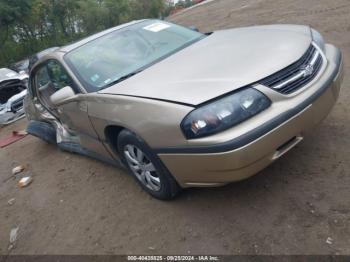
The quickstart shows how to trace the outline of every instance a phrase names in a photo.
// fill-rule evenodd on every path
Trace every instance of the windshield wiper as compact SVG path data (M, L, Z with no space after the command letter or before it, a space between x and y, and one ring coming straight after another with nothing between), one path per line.
M103 89L111 86L127 79L137 74L138 73L139 73L144 70L138 70L133 72L132 72L120 77L117 79L109 83L102 88L100 89Z

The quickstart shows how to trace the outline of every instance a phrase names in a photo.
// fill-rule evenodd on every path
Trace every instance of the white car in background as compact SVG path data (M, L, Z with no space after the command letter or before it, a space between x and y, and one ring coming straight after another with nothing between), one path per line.
M0 71L0 125L6 125L16 121L24 117L25 113L23 107L23 101L27 93L28 76L26 73L20 74L12 70L5 68L1 68Z

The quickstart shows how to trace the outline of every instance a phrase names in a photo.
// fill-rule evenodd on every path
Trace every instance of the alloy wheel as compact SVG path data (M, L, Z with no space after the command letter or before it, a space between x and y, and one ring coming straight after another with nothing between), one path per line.
M161 182L154 165L141 149L140 149L134 145L127 144L124 148L124 155L126 159L129 166L133 173L142 184L151 190L155 191L159 191L161 188Z

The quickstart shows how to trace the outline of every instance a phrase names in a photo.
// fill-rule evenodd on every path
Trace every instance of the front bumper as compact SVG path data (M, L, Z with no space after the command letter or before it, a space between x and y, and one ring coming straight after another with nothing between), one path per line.
M25 117L25 113L23 108L21 108L21 109L15 112L9 111L11 112L0 112L0 125L7 125L12 123L16 121Z
M322 72L322 76L309 88L313 93L305 98L302 102L295 105L290 109L267 121L262 125L238 137L223 143L205 146L183 148L183 149L172 148L158 152L160 158L182 187L201 186L217 186L244 179L249 177L255 174L283 155L301 141L305 135L322 121L329 113L335 104L338 98L343 75L343 70L340 51L336 48L328 44L326 55L328 63L326 69Z

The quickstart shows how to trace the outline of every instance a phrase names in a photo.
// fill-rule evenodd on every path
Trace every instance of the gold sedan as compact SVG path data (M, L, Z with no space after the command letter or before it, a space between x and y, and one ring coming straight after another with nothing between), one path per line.
M159 199L172 199L182 188L200 186L218 186L250 177L280 157L304 139L305 135L323 120L334 106L339 95L342 78L342 59L339 49L325 42L317 31L307 26L287 25L272 25L230 29L203 34L195 30L158 20L141 20L112 28L51 52L38 60L31 70L29 94L25 101L26 114L29 120L28 132L65 150L90 156L111 163L124 165L146 192Z

